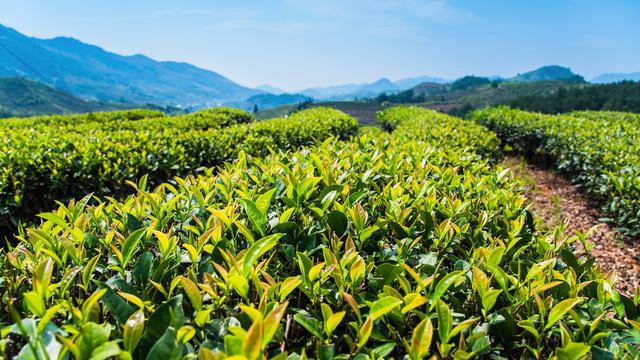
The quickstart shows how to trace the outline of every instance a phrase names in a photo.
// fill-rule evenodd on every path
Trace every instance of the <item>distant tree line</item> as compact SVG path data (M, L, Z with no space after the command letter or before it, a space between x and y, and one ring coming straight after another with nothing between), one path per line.
M528 95L522 96L508 103L509 106L525 110L552 114L569 112L576 110L608 110L640 113L640 82L624 81L619 83L596 85L592 85L567 88L559 88L558 91L548 95Z
M459 79L458 79L451 84L451 90L462 90L478 86L489 84L496 86L500 82L497 80L493 82L488 78L486 77L472 76L465 76Z
M415 103L419 103L424 102L426 98L424 94L416 94L413 88L393 94L389 94L383 93L374 98L373 101L380 103L384 103L387 102L399 104Z

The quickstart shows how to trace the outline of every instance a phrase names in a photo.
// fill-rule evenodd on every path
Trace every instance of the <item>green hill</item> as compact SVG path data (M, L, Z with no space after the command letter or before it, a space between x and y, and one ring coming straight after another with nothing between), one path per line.
M426 96L425 102L430 103L453 103L462 105L469 104L475 107L491 106L504 103L526 95L545 95L550 94L556 91L561 87L572 86L566 82L558 81L539 81L537 82L494 82L487 84L458 89L449 88L447 91Z
M520 74L513 78L509 79L509 81L531 82L546 81L561 81L573 83L586 83L583 77L572 72L570 68L554 65L550 65L539 68L535 70Z
M83 100L38 82L22 78L6 77L4 78L0 77L0 117L25 116L90 112L95 111L104 111L121 109L129 107L128 105L94 102Z

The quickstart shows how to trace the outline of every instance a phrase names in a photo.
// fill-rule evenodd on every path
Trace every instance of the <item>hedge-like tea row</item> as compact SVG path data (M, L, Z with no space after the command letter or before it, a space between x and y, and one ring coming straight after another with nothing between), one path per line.
M575 111L568 114L575 117L577 117L598 120L611 121L612 119L616 119L616 121L629 122L633 122L640 123L640 114L636 113L619 112L611 111Z
M347 137L354 132L357 125L355 120L334 110L326 109L313 109L296 114L287 119L276 119L222 128L197 125L199 117L205 123L212 119L212 123L221 124L222 120L232 124L250 119L245 112L228 111L226 121L217 113L208 117L206 112L170 120L183 125L173 126L164 118L129 121L129 125L143 123L139 130L123 129L117 130L100 128L106 125L92 122L77 125L57 126L53 125L6 132L0 144L0 219L3 223L0 227L14 227L17 220L25 218L50 206L53 200L61 200L84 196L91 192L104 196L113 196L121 193L123 189L128 189L127 180L133 181L148 173L149 184L157 184L178 175L190 174L202 167L216 166L235 157L240 150L255 155L266 155L270 149L292 149L299 146L308 145L331 136ZM119 127L127 126L127 122L120 124L110 122ZM160 124L156 127L152 126L154 121Z
M26 118L9 118L0 120L0 128L30 128L50 126L71 126L89 123L99 123L120 122L133 121L150 118L156 118L167 117L162 111L150 110L136 109L134 110L129 110L105 112L100 112L80 114L41 116Z
M492 161L500 159L501 154L499 141L494 134L485 127L475 124L470 124L459 118L454 117L432 110L411 106L399 106L386 109L378 113L377 118L383 129L396 132L396 137L406 139L418 139L434 143L445 142L447 148L457 151L464 151L468 149Z
M158 131L166 128L187 130L221 128L233 125L252 122L254 120L251 114L242 110L229 108L211 108L180 116L170 117L159 111L143 110L134 110L92 113L87 114L46 116L30 118L17 118L0 120L0 129L12 129L7 131L25 130L32 131L48 131L51 127L55 128L56 133L80 132L87 133L99 130L108 131L128 130L141 131Z
M474 153L474 145L458 151L458 142L442 132L443 138L408 135L410 127L420 124L438 131L442 123L436 119L430 123L426 112L423 121L404 120L392 135L370 129L350 143L329 140L319 146L291 153L281 153L262 159L239 154L238 161L218 173L177 180L177 186L165 184L151 191L142 180L134 197L87 206L88 197L42 215L45 223L21 236L19 245L0 255L0 321L5 355L48 356L55 358L119 358L178 359L188 356L204 359L315 358L319 359L448 358L556 358L560 359L637 357L640 332L638 300L622 298L590 260L574 258L571 247L578 237L564 238L560 228L548 234L537 233L523 197L507 171L494 168ZM476 125L461 122L459 131L477 132Z
M570 175L572 180L604 203L604 210L612 215L623 231L633 235L640 235L640 123L637 115L611 112L579 112L568 115L545 115L504 108L495 108L476 111L472 116L474 120L494 130L502 140L517 151L534 156L544 156L552 159L558 169Z

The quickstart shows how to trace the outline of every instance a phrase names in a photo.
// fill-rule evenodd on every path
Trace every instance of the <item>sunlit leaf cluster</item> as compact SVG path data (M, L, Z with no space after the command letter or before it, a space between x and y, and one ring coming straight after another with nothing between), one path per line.
M347 141L332 138L300 150L281 150L263 158L238 151L236 160L215 172L210 170L150 189L144 178L137 183L135 194L121 200L79 199L40 215L42 223L18 236L18 243L0 253L0 349L6 354L24 358L219 359L279 359L496 358L637 358L640 340L639 297L630 300L614 290L614 284L594 266L591 258L575 258L573 249L586 235L565 236L561 227L544 233L537 229L518 184L507 170L492 165L494 154L484 147L499 142L491 132L479 126L425 110L398 108L380 114L380 121L394 123L391 133L369 128ZM319 120L338 116L325 110L314 117ZM449 136L450 120L461 137Z
M130 189L126 181L135 181L145 174L150 185L156 185L178 175L192 174L206 167L216 166L236 157L240 149L251 155L266 155L273 149L291 149L333 136L346 137L355 132L356 121L332 109L313 109L299 113L287 119L275 119L253 123L251 115L240 110L226 109L211 109L176 117L161 117L155 112L137 111L69 116L78 120L73 122L64 117L50 117L27 119L10 119L0 125L3 132L0 136L0 229L14 229L17 222L50 207L53 200L65 201L93 192L102 196L117 196ZM67 119L58 124L58 118Z

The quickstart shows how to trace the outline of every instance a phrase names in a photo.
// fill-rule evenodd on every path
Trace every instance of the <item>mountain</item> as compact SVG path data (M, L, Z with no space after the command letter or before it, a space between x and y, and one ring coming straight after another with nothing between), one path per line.
M260 91L241 86L217 73L180 62L159 62L143 55L124 56L109 52L99 47L81 42L73 38L61 37L50 39L40 39L26 36L10 28L0 25L0 76L20 76L34 79L82 98L93 100L163 104L177 104L193 106L207 106L230 100L240 100L260 93Z
M309 97L302 94L293 94L283 93L278 95L272 94L258 94L241 101L235 101L225 102L224 105L227 106L239 108L249 111L253 111L257 105L259 110L266 110L275 108L280 106L303 103L311 100Z
M384 92L396 92L402 90L398 85L385 78L383 78L374 82L357 84L354 83L323 87L310 88L297 92L315 99L326 100L346 100L364 97L376 96Z
M598 84L613 83L623 81L640 81L640 71L635 73L609 73L600 75L590 80L590 82Z
M323 87L310 88L299 91L299 93L319 100L352 100L357 98L370 97L374 97L382 93L393 93L409 89L423 83L447 84L448 80L436 77L425 76L415 77L402 79L395 81L383 78L371 83L352 83Z
M271 86L267 84L263 84L265 85L258 86L256 89L268 94L279 95L285 93L284 91L278 88Z
M353 92L354 92L361 88L365 84L359 84L349 83L351 84L346 84L323 87L318 87L306 89L296 92L313 98L320 99L325 99L338 97L342 96L346 96Z
M554 81L563 81L571 83L583 83L585 82L583 77L574 73L568 68L555 65L545 66L532 71L521 74L507 80L509 81L524 82L530 82L545 81L549 80Z
M363 85L355 91L349 94L352 97L369 97L376 96L382 93L396 92L402 90L396 84L385 78L383 78L372 83Z
M56 89L35 81L23 78L12 78L2 77L0 80L0 117L21 117L41 115L74 113L78 113L98 111L105 111L129 108L132 106L126 104L104 103L83 100Z
M423 83L427 83L442 84L448 83L451 81L436 77L424 76L415 77L398 80L393 83L402 90L405 90L416 86Z

